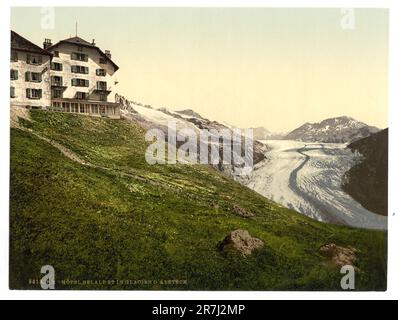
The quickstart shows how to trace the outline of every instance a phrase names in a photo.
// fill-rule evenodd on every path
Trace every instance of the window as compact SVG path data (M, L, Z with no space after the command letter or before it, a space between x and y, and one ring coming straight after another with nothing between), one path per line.
M59 57L59 51L54 51L54 57Z
M104 91L108 90L107 89L107 82L103 81L97 81L97 90Z
M15 98L16 97L15 94L15 87L12 87L11 85L10 90L10 96L11 98Z
M66 102L62 102L62 110L65 112L70 112L70 103Z
M74 65L72 65L71 68L71 72L74 73L88 74L89 72L89 68L84 66Z
M100 95L99 93L99 100L102 101L107 101L107 94L105 94L101 93Z
M54 86L62 86L63 82L62 79L64 79L60 76L51 76L51 85Z
M52 98L61 98L63 97L63 93L62 89L58 88L53 88L52 91Z
M88 94L85 92L76 92L75 98L81 100L86 100L88 98Z
M106 76L106 70L104 69L96 69L96 75L99 76Z
M17 80L18 78L18 71L13 69L11 69L10 72L10 79L13 80Z
M60 63L55 62L51 62L51 70L58 71L62 71L63 69L63 65Z
M60 110L61 108L61 103L59 102L53 101L52 103L52 107L57 110Z
M100 58L99 61L100 64L107 64L107 59L105 58Z
M78 107L78 103L71 103L71 112L73 112L78 113L79 111Z
M29 64L38 65L42 64L42 56L40 55L33 55L27 54L26 58L26 62Z
M71 59L73 60L84 61L88 61L88 56L87 54L72 52L71 55Z
M30 99L41 99L42 95L42 90L40 89L26 89L26 97Z
M29 72L25 72L25 81L32 82L40 82L42 81L42 77L41 73L35 72L31 72L27 71Z
M18 53L15 51L11 51L11 59L9 59L13 62L17 62L18 60Z
M72 86L87 87L89 86L89 80L75 78L73 79L72 80Z

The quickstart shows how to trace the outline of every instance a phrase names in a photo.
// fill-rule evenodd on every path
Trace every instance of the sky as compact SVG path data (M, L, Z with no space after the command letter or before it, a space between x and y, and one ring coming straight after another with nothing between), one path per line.
M109 49L115 62L120 68L114 76L118 83L114 90L131 100L158 107L165 107L173 110L192 109L210 119L221 121L243 128L262 126L274 132L287 132L307 122L317 122L330 117L346 115L369 124L383 128L388 126L388 9L355 9L352 13L338 9L203 8L114 8L55 7L53 21L47 10L39 7L13 7L11 11L11 29L41 46L44 38L51 38L53 43L75 35L77 21L77 35L88 41L94 40L101 49Z

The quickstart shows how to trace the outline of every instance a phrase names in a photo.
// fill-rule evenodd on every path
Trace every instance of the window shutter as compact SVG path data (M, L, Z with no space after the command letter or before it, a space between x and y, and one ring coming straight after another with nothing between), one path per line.
M41 64L42 64L42 57L40 54L38 57L38 63Z
M87 62L88 60L88 55L84 55L84 61Z
M43 81L42 80L42 74L39 74L39 82Z
M42 97L42 89L39 89L38 91L38 95L41 100Z
M18 61L18 53L16 51L12 51L11 54L11 61L16 62Z
M26 89L26 97L29 98L30 98L30 89Z
M75 86L76 84L75 79L72 79L72 86Z
M71 56L72 61L73 60L77 60L75 59L75 55L72 51Z
M85 73L88 74L89 72L89 68L87 67L85 67Z
M89 85L89 80L85 80L85 86L88 87Z
M10 79L13 80L17 80L18 78L18 71L16 70L11 69L10 72Z
M30 54L27 54L26 57L26 62L29 63L30 63Z
M72 65L71 68L71 72L76 73L76 66Z
M25 72L25 81L30 81L30 72L26 71L28 72Z

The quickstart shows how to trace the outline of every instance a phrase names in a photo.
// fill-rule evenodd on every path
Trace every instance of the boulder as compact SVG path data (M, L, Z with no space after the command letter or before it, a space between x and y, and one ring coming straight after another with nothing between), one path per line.
M251 237L247 230L238 229L238 230L233 231L223 240L219 246L219 249L224 252L227 251L234 251L239 253L243 255L243 256L247 256L251 254L253 250L260 248L264 246L264 242L257 238Z
M233 210L234 213L240 216L247 218L253 217L255 215L244 208L241 207L237 205L234 205Z
M328 258L330 263L337 266L341 267L345 265L349 265L353 266L357 270L359 269L355 265L357 258L356 254L357 250L351 247L342 247L332 243L331 244L327 244L323 246L319 249L322 255Z

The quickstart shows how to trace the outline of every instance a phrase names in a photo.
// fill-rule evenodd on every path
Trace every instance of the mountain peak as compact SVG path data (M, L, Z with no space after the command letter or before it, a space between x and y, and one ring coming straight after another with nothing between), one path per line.
M380 130L376 127L370 126L351 117L345 116L338 116L340 117L329 118L317 123L307 123L290 132L284 139L312 142L336 142L340 143L351 142L370 135Z
M193 117L201 119L203 119L203 117L198 113L191 109L182 109L184 110L175 111L176 113L181 114L187 116Z

